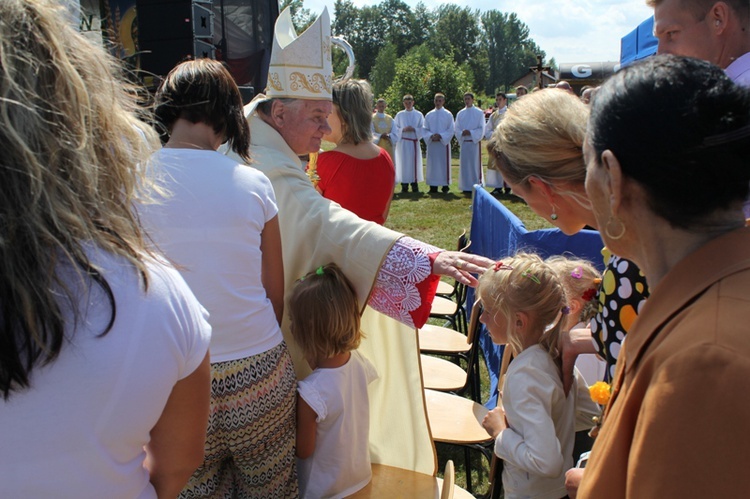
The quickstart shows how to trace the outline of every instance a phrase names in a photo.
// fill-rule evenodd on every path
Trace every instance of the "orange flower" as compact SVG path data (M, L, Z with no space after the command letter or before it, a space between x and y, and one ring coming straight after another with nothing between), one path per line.
M591 399L596 403L600 405L606 405L610 399L611 393L611 388L610 384L602 381L598 381L589 387L589 391Z

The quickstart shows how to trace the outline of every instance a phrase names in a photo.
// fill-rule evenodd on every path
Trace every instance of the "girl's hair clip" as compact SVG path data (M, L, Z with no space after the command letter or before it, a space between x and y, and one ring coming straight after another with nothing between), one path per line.
M581 296L583 300L587 302L592 300L597 294L598 290L595 288L590 288L584 292Z
M513 270L513 267L507 264L506 264L502 261L497 261L494 265L493 267L494 271L505 270Z
M324 266L320 266L315 270L315 274L320 276L324 275ZM303 281L311 274L309 273L299 278L296 282L298 283Z
M564 315L568 315L571 311L569 307L568 306L564 306L563 308L562 306L561 313Z
M541 284L541 283L540 279L536 276L532 274L527 270L522 271L522 276L527 278L531 280L537 284Z
M580 266L578 266L571 272L570 276L576 279L581 279L583 276L583 268Z
M594 279L593 280L593 284L598 285L602 283L602 279L600 278L596 278Z

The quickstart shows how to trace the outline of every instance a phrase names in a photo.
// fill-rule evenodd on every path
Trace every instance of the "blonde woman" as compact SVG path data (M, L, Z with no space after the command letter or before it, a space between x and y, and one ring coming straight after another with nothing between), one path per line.
M5 0L0 3L0 145L0 351L0 497L87 497L138 498L175 497L202 459L209 395L208 343L211 331L194 296L177 272L161 263L150 253L131 209L140 187L149 185L143 167L159 140L136 116L136 104L114 62L102 48L93 44L68 25L66 8L53 0Z
M496 157L498 168L515 195L524 199L532 210L567 234L575 234L588 225L603 232L617 228L607 226L600 228L585 190L586 169L582 150L588 119L588 107L571 93L558 89L545 89L525 96L511 107L495 130L488 148ZM606 360L605 380L612 380L616 360L623 340L648 295L648 290L644 276L634 263L613 255L605 248L603 252L606 265L598 295L598 310L591 324L591 335L585 330L576 330L563 338L569 342L564 350L564 371L567 387L571 381L570 374L578 353L597 353Z

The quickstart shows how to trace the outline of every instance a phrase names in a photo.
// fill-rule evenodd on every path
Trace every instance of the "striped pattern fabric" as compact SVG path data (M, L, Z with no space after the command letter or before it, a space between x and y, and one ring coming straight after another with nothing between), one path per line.
M212 364L212 394L204 463L193 475L181 494L180 498L295 498L299 496L295 455L296 417L296 376L286 344L282 343L262 354L246 358Z

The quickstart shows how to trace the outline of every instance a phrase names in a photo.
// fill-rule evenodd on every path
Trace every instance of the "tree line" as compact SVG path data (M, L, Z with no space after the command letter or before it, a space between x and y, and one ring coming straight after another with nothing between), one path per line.
M336 0L332 17L332 35L343 37L352 47L356 58L355 77L370 80L375 96L386 98L392 109L400 109L401 96L408 93L414 95L416 108L425 112L433 107L434 92L446 93L446 107L454 113L463 108L463 92L473 91L485 108L493 102L496 91L509 91L511 83L526 73L529 67L536 66L538 54L545 60L547 54L529 37L529 29L513 12L505 13L495 10L483 11L445 3L429 10L421 1L413 8L401 0L383 0L380 4L356 7L351 0ZM319 15L303 8L303 0L282 0L281 8L291 5L295 26L300 33ZM339 75L345 72L347 59L343 51L333 50L334 72ZM554 58L544 64L554 66Z

